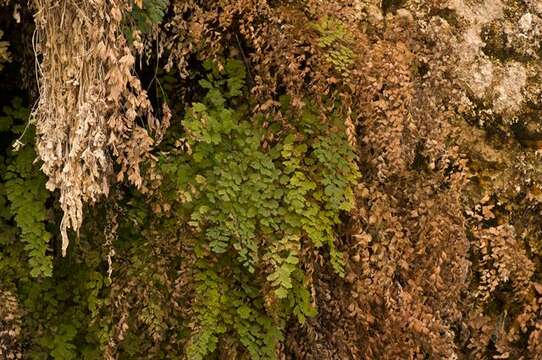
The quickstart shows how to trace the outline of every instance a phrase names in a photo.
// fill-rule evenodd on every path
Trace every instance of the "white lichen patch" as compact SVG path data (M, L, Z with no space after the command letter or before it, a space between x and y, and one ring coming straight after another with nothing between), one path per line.
M524 33L528 33L531 29L533 24L533 15L529 13L526 13L520 18L519 23L520 30Z
M448 8L454 10L461 19L464 28L457 37L458 43L456 48L457 64L455 69L465 91L475 99L488 106L488 110L497 115L501 116L504 121L510 123L521 113L526 102L524 89L528 84L533 71L533 66L529 64L530 60L539 60L539 51L541 43L542 22L538 16L531 11L523 13L517 13L517 9L511 12L501 0L486 0L480 3L461 0L450 0L447 4ZM484 29L492 30L483 36ZM540 73L540 64L534 73Z
M524 100L522 90L526 84L527 78L525 66L517 62L512 62L506 66L502 75L494 89L493 104L493 108L495 112L506 117L511 117L519 111Z
M489 90L494 78L494 67L492 62L486 57L481 57L474 61L470 65L464 73L464 80L472 94L477 98L481 99L485 97L486 92ZM470 73L470 77L466 76Z
M488 23L503 16L503 4L499 1L487 0L480 6L469 6L464 0L450 0L449 7L454 10L468 24L466 29L458 46L458 55L459 61L457 69L460 77L472 94L479 99L483 99L493 81L494 70L494 66L487 56L482 53L482 48L485 45L481 37L481 31L483 26Z

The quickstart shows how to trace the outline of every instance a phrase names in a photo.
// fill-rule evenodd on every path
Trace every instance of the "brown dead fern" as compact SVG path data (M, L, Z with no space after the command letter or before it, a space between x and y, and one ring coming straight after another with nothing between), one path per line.
M39 79L40 99L33 114L37 130L37 148L39 156L43 163L42 169L49 178L47 189L60 191L60 201L64 216L61 224L62 252L64 256L68 245L68 229L79 230L83 220L83 206L87 203L94 203L100 197L109 193L109 180L113 172L113 158L121 168L116 177L121 181L126 175L131 183L139 187L142 183L139 166L142 160L146 158L153 142L148 132L158 126L145 90L134 73L135 54L123 32L123 14L131 10L131 1L118 0L108 1L103 0L77 1L36 0L34 4L37 33L36 54L42 58L39 68ZM135 31L133 47L137 47L140 35ZM139 119L144 119L147 129L140 124Z
M3 304L0 308L0 358L5 359L18 359L22 358L21 346L22 320L21 321L22 312L15 296L9 291L0 290L0 304Z

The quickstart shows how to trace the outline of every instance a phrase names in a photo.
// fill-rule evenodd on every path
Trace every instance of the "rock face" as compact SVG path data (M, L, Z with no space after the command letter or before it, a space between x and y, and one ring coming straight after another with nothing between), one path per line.
M521 6L517 3L506 4L500 1L491 0L470 7L461 1L455 1L449 5L461 18L465 25L457 51L460 60L457 71L465 85L464 90L476 101L481 102L494 116L501 117L505 123L510 124L521 121L525 114L540 106L540 99L531 99L530 104L528 97L536 93L540 94L540 82L527 90L527 84L533 84L541 74L540 50L542 22L535 6Z
M542 287L540 280L542 245L542 162L542 1L474 0L411 1L351 1L358 14L356 26L365 36L365 63L360 71L365 80L363 113L359 121L361 169L365 176L359 187L357 212L353 214L343 245L350 258L344 282L327 275L319 275L315 284L320 314L305 327L292 326L286 347L296 358L319 359L468 359L538 359L542 353Z

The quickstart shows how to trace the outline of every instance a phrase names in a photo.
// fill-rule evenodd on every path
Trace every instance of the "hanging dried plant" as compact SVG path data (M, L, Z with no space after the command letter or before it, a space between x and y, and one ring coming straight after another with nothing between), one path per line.
M67 229L78 230L83 220L83 207L85 203L92 203L109 192L108 182L113 170L113 158L119 164L120 170L117 175L117 180L122 180L126 174L131 183L139 187L142 182L139 165L147 155L154 142L147 131L156 129L157 125L147 94L134 74L135 55L123 31L123 14L130 13L132 1L123 0L59 1L53 0L35 0L35 19L37 30L36 54L43 58L39 66L40 99L33 114L37 129L37 147L39 156L43 162L42 169L49 178L47 185L48 190L60 189L60 204L65 214L61 223L62 243L62 252L65 256L68 243ZM132 34L135 49L140 41L140 34L136 30ZM144 119L148 128L142 127L140 119Z

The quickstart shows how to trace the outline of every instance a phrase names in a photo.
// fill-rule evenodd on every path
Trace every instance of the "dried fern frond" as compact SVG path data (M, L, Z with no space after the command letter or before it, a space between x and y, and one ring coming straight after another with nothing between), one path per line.
M113 172L113 158L121 167L116 179L122 180L126 174L129 181L139 187L142 183L138 165L146 156L154 143L147 130L153 130L158 122L154 118L147 94L134 72L135 55L123 32L123 14L129 13L133 2L124 0L105 1L101 0L83 1L69 0L62 2L51 0L35 0L35 20L37 28L37 39L36 50L43 58L39 68L39 79L40 99L33 115L36 120L38 153L43 163L42 169L49 178L47 185L49 190L60 189L60 200L64 215L61 225L62 241L62 253L66 254L68 243L67 229L78 230L83 220L83 204L94 202L101 196L109 193L109 179ZM144 119L148 129L139 124L138 119ZM140 35L136 31L132 35L135 43Z
M5 41L0 41L0 70L4 69L3 68L3 64L2 63L8 62L11 60L9 51L8 50L9 42ZM3 33L1 29L0 32L0 40L3 36Z

